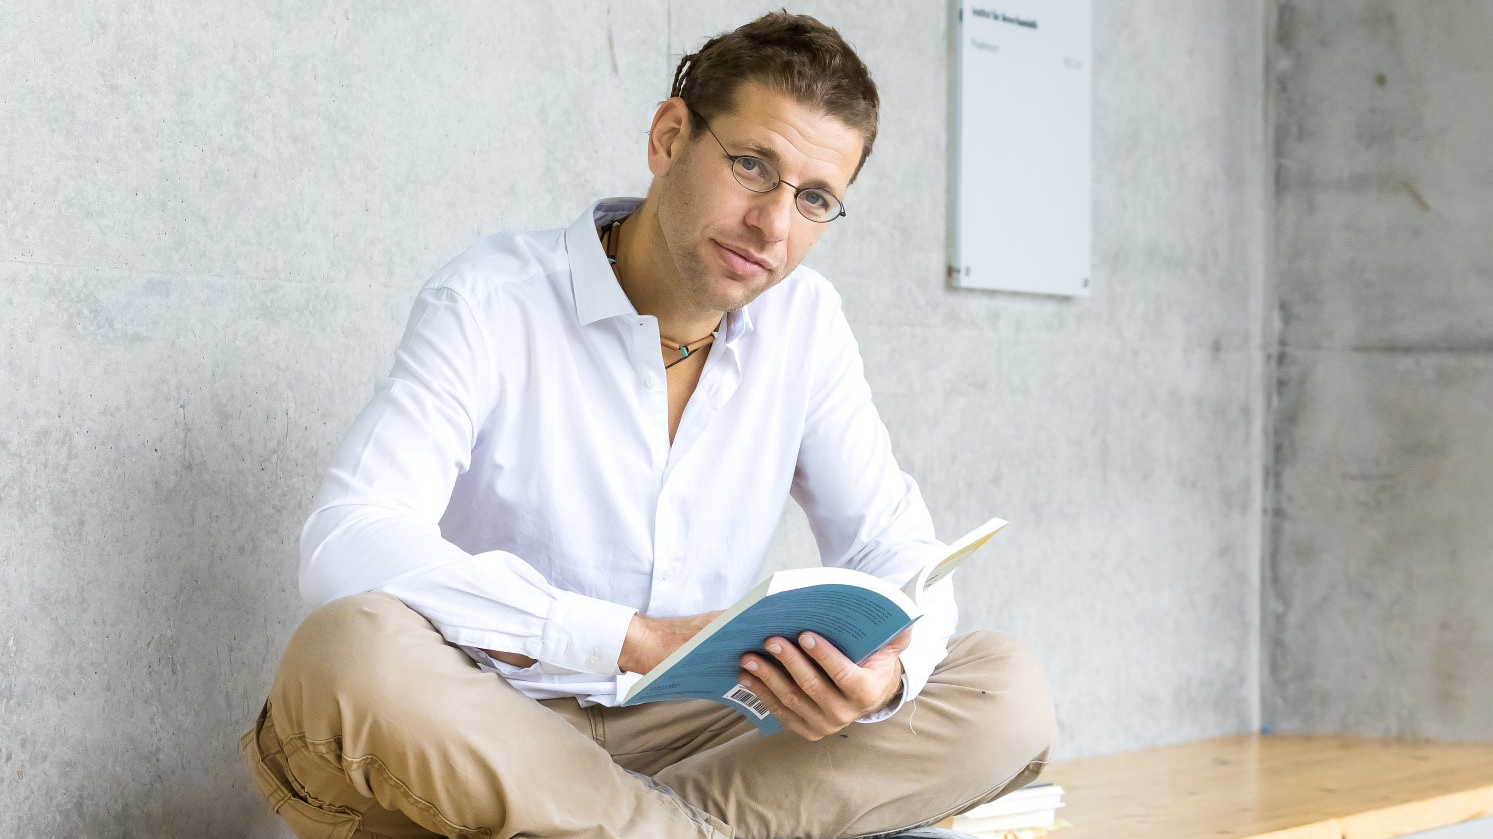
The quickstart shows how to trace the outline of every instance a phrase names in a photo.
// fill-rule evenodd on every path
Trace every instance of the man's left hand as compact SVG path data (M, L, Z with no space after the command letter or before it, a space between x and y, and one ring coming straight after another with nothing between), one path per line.
M741 659L740 683L754 692L783 726L812 742L833 734L855 721L886 706L901 686L902 668L898 655L911 642L911 627L859 666L820 636L806 632L800 635L798 645L778 636L764 642L768 655L750 652Z

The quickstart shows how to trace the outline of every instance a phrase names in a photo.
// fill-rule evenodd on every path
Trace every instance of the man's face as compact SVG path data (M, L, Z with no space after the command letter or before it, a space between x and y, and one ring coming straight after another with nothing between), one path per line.
M726 311L740 309L794 270L830 224L812 222L797 210L794 191L788 184L825 189L842 201L860 158L863 140L859 133L838 120L754 83L745 83L737 91L735 110L712 117L709 124L720 144L705 129L690 135L682 102L671 100L684 124L672 141L673 156L664 155L650 145L650 167L654 170L661 232L679 278L679 289L699 310ZM753 192L736 182L727 153L754 156L771 163L784 183L768 193Z

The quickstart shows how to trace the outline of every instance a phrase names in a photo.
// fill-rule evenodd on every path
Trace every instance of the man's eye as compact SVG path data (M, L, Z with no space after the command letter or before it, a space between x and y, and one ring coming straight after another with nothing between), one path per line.
M761 161L753 157L746 156L738 159L738 164L742 167L744 171L755 174L759 174L762 167Z
M812 206L817 207L823 207L827 206L828 202L827 196L818 190L810 189L802 192L801 197Z

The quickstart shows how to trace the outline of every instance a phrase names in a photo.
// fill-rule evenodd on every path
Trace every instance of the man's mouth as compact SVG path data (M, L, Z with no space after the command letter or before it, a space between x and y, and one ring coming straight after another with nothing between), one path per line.
M723 263L734 272L743 276L753 277L765 273L770 270L765 260L748 251L744 251L728 247L712 240Z

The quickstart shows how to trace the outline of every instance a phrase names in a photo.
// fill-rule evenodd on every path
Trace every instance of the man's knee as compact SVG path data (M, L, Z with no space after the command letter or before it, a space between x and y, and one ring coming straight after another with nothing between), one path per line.
M951 641L949 658L963 670L957 680L972 689L966 694L975 705L973 741L986 749L993 749L1021 760L1045 759L1056 738L1054 705L1045 669L1029 645L1008 634L990 630L976 630Z
M383 695L402 695L408 692L408 658L453 652L428 622L397 599L385 594L365 593L337 599L310 612L291 637L280 663L270 702L280 706L326 701L338 702L338 698L354 696L376 701Z

